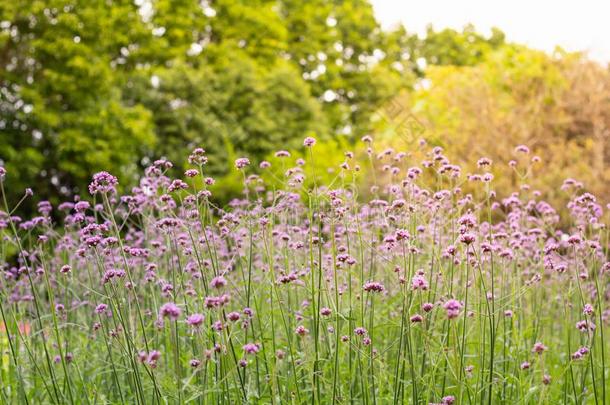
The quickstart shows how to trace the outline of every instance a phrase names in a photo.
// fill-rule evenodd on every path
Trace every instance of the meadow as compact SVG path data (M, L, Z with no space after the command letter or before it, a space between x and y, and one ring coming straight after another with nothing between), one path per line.
M364 154L345 153L345 159L330 178L316 158L316 139L305 138L300 159L278 150L272 164L282 168L272 183L262 176L272 163L239 158L233 170L241 176L243 193L224 207L215 206L210 189L216 181L207 173L208 154L199 147L188 156L189 167L179 179L170 177L171 161L157 160L148 167L132 191L120 196L117 190L119 179L107 171L94 174L89 185L89 197L56 204L40 201L35 217L19 218L14 212L36 192L27 188L21 200L6 201L5 179L17 174L0 167L3 205L0 215L0 260L3 264L0 285L1 402L30 404L199 403L425 404L608 403L608 301L609 295L608 210L576 180L566 179L560 191L569 201L567 207L552 207L530 183L533 167L547 164L522 145L515 148L507 169L518 178L518 187L497 197L492 167L506 164L481 156L471 174L461 170L440 147L418 145L424 161L407 151L378 149L368 135L358 143Z

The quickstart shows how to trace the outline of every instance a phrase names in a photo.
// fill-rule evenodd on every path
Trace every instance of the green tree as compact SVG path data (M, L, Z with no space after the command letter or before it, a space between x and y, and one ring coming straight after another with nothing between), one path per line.
M24 187L31 186L42 196L56 200L59 196L81 191L92 172L110 167L117 168L123 175L136 174L134 156L139 156L154 145L154 131L150 111L137 104L127 105L122 98L122 88L127 72L134 70L135 62L130 52L149 37L132 1L114 1L109 8L106 2L85 0L73 1L44 1L3 2L0 11L2 30L0 41L0 157L11 173L8 179L8 189L12 198L22 192Z

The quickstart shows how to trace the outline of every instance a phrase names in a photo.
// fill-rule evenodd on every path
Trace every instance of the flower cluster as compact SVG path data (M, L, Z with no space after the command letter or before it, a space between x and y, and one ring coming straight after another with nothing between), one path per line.
M12 403L80 403L90 394L103 403L159 403L170 397L181 403L194 400L204 403L463 403L584 402L610 403L602 385L608 373L610 343L605 339L610 319L610 270L607 208L600 198L585 192L579 182L569 178L564 184L568 213L563 216L526 183L533 169L522 172L520 164L480 158L468 169L455 165L439 146L398 151L386 144L381 150L369 134L344 155L344 163L327 171L333 179L326 183L317 173L323 163L313 163L316 139L305 138L299 152L279 150L260 163L241 157L234 162L244 189L223 206L210 191L212 184L223 185L208 172L206 150L197 147L187 158L189 166L173 173L171 161L154 161L129 193L117 196L118 179L107 172L94 174L89 190L93 197L68 199L58 204L37 200L32 218L20 218L11 206L0 210L0 336L6 363L2 371L8 384L2 398ZM491 167L514 165L517 190L495 190ZM521 158L535 152L519 145L514 154ZM0 166L0 181L13 174Z

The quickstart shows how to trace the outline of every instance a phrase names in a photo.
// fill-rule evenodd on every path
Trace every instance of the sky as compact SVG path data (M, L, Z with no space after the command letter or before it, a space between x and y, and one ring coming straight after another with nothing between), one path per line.
M604 63L610 62L610 0L514 0L510 1L499 0L371 0L377 17L384 28L390 28L401 22L409 32L424 33L427 25L432 24L435 29L449 28L460 29L468 23L473 23L478 31L487 35L494 26L500 28L506 35L508 40L550 52L558 45L569 51L587 51L591 58Z

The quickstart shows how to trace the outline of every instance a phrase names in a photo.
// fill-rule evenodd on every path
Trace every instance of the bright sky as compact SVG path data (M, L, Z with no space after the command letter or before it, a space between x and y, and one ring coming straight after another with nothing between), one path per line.
M385 28L391 27L399 22L403 23L408 32L424 33L427 24L432 24L436 29L449 28L460 29L468 23L474 24L478 31L488 34L491 27L496 26L506 33L508 40L524 44L537 49L552 51L557 44L568 51L588 51L590 57L597 61L610 62L610 0L423 0L416 1L402 0L371 0L377 17Z

